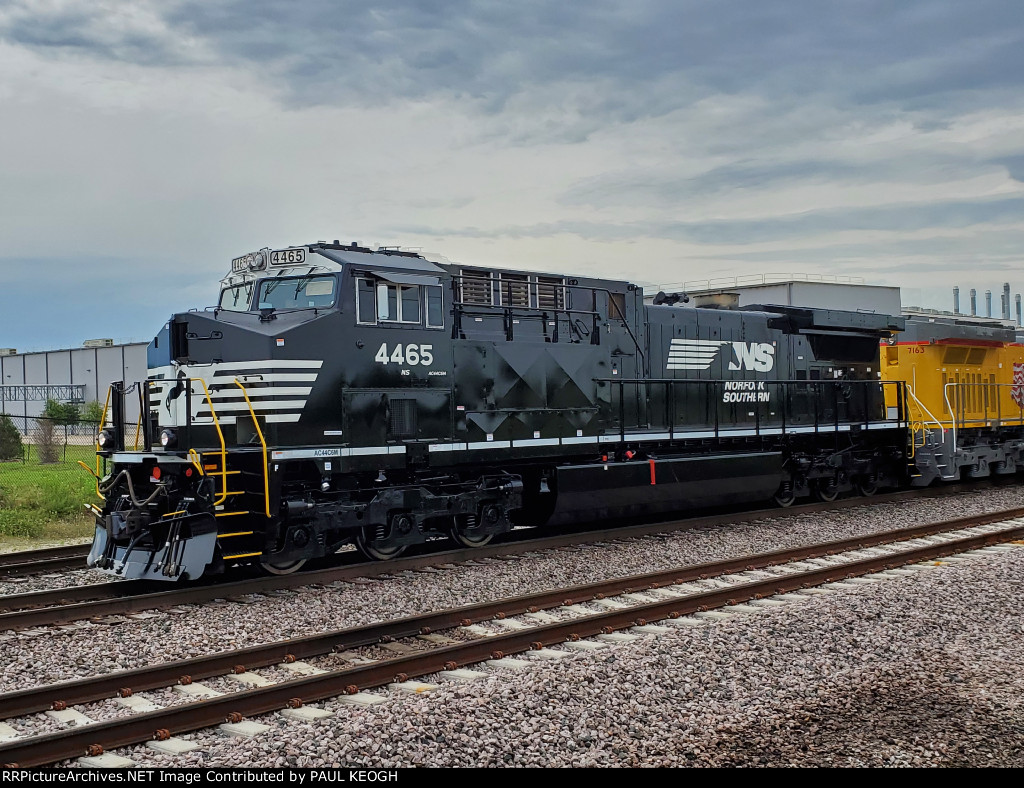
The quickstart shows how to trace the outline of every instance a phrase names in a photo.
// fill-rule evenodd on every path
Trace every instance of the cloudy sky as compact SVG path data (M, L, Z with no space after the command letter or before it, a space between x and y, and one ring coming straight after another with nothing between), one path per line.
M91 0L3 0L0 17L0 345L28 349L76 346L85 338L149 339L171 312L214 303L230 258L250 250L323 240L412 247L459 262L611 276L655 285L771 272L838 275L904 287L904 302L950 309L952 284L999 292L1003 282L1024 291L1024 5L1013 1L744 0L589 0L585 2L470 0Z

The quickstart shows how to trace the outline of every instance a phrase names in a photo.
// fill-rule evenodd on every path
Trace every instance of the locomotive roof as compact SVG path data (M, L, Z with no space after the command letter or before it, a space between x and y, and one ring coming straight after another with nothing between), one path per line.
M1016 341L1016 331L1014 326L994 319L965 318L961 316L932 316L925 314L908 314L907 319L907 328L903 341L952 340L958 339L967 341L978 340L1011 343Z
M231 272L221 281L231 284L238 277L245 279L269 275L300 275L333 269L332 263L340 266L349 265L370 271L378 268L393 269L421 275L457 274L465 270L569 279L569 275L564 273L532 270L520 268L510 269L478 264L433 261L418 252L392 247L369 248L357 244L326 243L322 241L278 250L268 248L233 259ZM634 288L628 281L578 275L569 284L599 282L604 287L618 291ZM285 255L290 252L301 252L301 258L281 258L283 262L277 262L277 255Z
M310 245L310 250L336 263L364 266L370 265L392 267L415 272L438 274L443 273L444 269L416 253L384 248L375 251L367 248L353 247L331 247L323 245Z

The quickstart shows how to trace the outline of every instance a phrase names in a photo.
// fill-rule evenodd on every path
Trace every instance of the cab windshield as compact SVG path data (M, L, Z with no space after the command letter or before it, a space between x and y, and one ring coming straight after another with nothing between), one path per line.
M234 311L245 311L249 309L254 285L253 281L249 281L241 284L225 288L221 293L219 304L219 308Z
M260 280L258 294L258 309L288 309L325 308L334 305L336 281L332 275L320 276L288 277Z

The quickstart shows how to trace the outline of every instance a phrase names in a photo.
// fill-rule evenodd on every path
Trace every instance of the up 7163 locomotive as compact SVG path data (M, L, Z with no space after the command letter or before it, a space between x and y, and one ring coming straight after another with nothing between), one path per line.
M519 524L534 526L771 499L785 505L803 494L829 499L846 490L903 484L907 474L908 423L903 382L880 380L879 344L904 326L902 317L790 307L695 308L664 294L646 303L641 288L626 282L454 265L398 249L324 243L260 252L233 259L216 307L174 315L150 345L147 380L113 385L105 425L98 439L96 533L89 563L121 577L175 580L254 562L282 574L352 543L372 558L387 559L438 535L476 547ZM138 397L142 415L137 425L125 417L127 397Z

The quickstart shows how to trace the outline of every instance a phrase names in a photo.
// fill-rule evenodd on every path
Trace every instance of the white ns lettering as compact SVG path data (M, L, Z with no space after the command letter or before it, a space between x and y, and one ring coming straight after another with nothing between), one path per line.
M774 366L774 357L775 349L773 345L765 343L756 343L732 342L733 348L737 360L730 362L728 367L730 371L745 369L760 372L770 372Z

